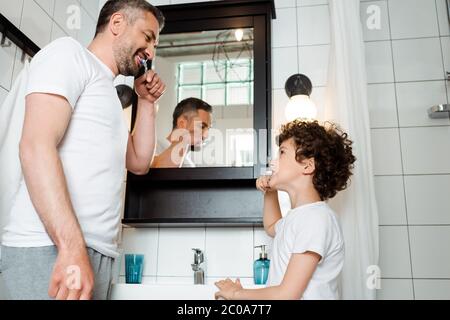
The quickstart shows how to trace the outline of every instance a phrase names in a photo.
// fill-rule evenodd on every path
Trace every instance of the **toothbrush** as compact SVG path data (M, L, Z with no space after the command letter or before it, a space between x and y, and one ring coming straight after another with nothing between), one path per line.
M148 60L140 58L141 65L143 65L145 70L145 74L146 73L148 72L148 68L147 63Z

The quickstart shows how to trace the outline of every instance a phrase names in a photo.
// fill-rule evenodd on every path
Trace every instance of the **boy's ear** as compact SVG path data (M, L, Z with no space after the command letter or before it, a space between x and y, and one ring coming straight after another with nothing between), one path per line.
M315 162L314 158L309 158L304 161L304 174L309 175L310 175L314 174L315 170Z

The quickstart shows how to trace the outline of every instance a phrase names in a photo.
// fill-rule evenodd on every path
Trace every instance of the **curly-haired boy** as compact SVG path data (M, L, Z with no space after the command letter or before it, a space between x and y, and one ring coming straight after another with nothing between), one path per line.
M340 191L346 189L356 159L352 153L352 142L336 125L329 123L323 126L316 121L310 122L297 120L282 126L278 139L279 149L279 158L271 163L273 171L272 176L263 176L256 181L257 188L264 192L264 228L268 235L274 238L267 287L260 289L243 289L239 281L223 280L216 283L220 291L216 293L216 298L233 299L339 299L337 282L344 263L344 244L342 232L336 215L325 201L333 197ZM284 191L289 194L292 208L286 216L282 217L276 190Z

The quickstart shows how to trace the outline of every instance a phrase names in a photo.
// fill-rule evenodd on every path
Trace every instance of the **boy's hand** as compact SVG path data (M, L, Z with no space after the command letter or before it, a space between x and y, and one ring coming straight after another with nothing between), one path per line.
M214 284L218 287L220 291L216 292L215 294L215 298L217 301L220 297L226 300L232 300L236 298L235 295L237 292L243 289L239 279L236 279L236 282L233 282L231 279L227 278L229 279L219 281Z
M264 193L269 192L276 191L270 187L270 176L262 176L256 180L256 188Z

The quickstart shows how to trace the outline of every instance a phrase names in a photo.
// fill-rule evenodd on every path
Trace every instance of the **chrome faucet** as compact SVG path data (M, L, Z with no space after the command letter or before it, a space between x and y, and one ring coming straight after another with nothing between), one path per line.
M204 261L204 256L202 250L195 248L193 248L194 254L194 263L192 264L191 265L194 272L194 284L204 284L205 282L204 275L204 271L200 266Z

